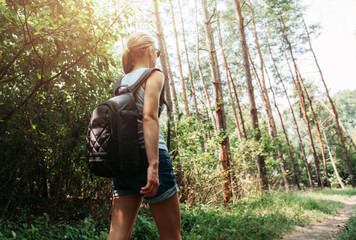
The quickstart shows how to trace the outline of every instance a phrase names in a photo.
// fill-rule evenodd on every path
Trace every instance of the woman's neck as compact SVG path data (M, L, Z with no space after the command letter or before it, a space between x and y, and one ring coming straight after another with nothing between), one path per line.
M145 59L136 60L136 61L132 70L133 71L137 70L135 69L144 68L150 68L150 64L148 59L146 58L147 59L143 58Z

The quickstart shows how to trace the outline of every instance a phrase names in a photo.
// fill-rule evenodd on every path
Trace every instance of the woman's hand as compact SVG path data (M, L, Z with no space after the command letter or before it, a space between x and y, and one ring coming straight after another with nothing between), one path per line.
M144 195L146 197L152 197L156 195L159 185L159 179L158 170L159 172L158 164L152 164L148 166L147 173L147 182L146 186L141 188L140 194Z

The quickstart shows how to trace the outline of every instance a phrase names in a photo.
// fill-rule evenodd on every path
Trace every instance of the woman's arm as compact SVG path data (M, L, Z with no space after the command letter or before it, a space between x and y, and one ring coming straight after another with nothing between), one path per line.
M147 185L141 189L140 193L147 197L150 197L155 195L158 189L159 185L158 169L159 163L159 155L158 151L159 137L159 121L158 117L159 101L163 85L163 74L158 71L154 71L146 81L144 86L145 90L144 98L143 119L143 131L147 157L149 166L147 172Z

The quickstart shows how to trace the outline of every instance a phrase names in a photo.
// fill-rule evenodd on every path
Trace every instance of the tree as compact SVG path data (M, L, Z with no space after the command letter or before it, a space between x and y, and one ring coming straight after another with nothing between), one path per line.
M185 54L187 63L189 76L189 80L191 88L191 91L195 108L195 111L198 121L200 120L200 116L198 108L198 106L193 79L191 67L189 59L189 55L187 46L186 41L184 26L183 17L180 2L180 0L178 0L178 6L180 14L180 18L182 27L182 32L183 42L185 50Z
M324 168L328 186L331 187L330 182L327 180L329 179L327 166L325 153L324 146L321 135L320 128L318 122L313 106L312 100L304 83L304 81L301 75L300 76L300 72L298 72L299 74L299 78L302 85L307 98L310 106L310 109L312 113L314 121L318 135L319 139L320 147L322 154Z
M90 186L83 184L89 175L85 161L85 153L83 145L89 117L94 106L100 102L111 97L111 86L120 73L109 70L116 67L114 54L109 50L125 24L129 24L130 7L115 5L116 10L101 16L99 11L94 15L95 3L92 1L48 1L36 0L31 2L25 1L6 1L1 7L1 43L0 47L1 61L0 100L2 105L0 142L3 147L0 149L2 166L0 170L1 190L0 198L2 203L7 203L5 209L14 209L25 202L30 206L37 204L41 199L52 198L56 200L52 210L55 214L61 207L61 201L68 195L85 197L94 196L96 187L100 189L99 200L109 196L110 188L105 186L105 181L95 180Z
M346 147L344 138L342 134L339 122L339 117L333 101L330 95L323 76L321 69L319 65L314 51L312 46L310 37L308 29L306 25L303 17L301 13L300 13L305 29L305 31L307 35L309 46L312 53L322 81L324 87L330 104L331 105L337 128L338 136L339 136L344 155L344 160L347 170L348 171L352 186L354 188L356 187L355 176L353 173L348 154Z
M295 77L296 78L292 77L293 82L299 98L301 107L305 121L307 126L308 134L310 140L313 157L315 166L318 185L319 187L323 187L323 182L321 178L320 168L319 166L319 162L314 144L314 142L311 131L310 122L307 113L305 99L303 90L300 83L299 76L299 72L293 53L292 46L288 38L286 30L286 27L284 23L282 15L280 15L281 31L282 29L283 36L288 47L289 52L294 66L295 72Z
M311 186L313 186L311 174L306 156L305 150L300 133L299 127L298 123L296 119L295 113L293 108L289 97L282 77L278 69L275 58L273 56L267 33L266 34L266 40L271 59L272 59L274 71L282 86L284 94L287 100L291 114L292 114L294 124L295 124L297 136L298 136L298 140L302 155L306 168L308 178L310 187ZM292 154L289 146L289 150L290 155ZM296 171L296 170L293 166L293 170ZM287 144L289 145L288 141L290 140L287 140ZM295 181L297 181L296 178L295 176ZM288 67L289 65L287 61Z
M230 70L225 56L223 44L220 27L219 13L217 9L217 1L215 0L216 20L217 20L218 32L219 45L220 45L222 57L223 57L224 65L226 76L227 83L230 101L233 113L233 115L237 132L239 140L240 140L241 142L242 138L240 127L237 116L236 109L232 94L231 87L231 82L233 82ZM239 100L240 99L236 98L237 103L239 106ZM245 136L246 138L246 133Z
M212 110L211 103L207 88L205 82L203 74L201 64L200 66L199 41L199 32L198 23L197 16L198 18L197 9L197 5L196 1L198 0L195 0L195 18L196 38L196 63L198 70L200 79L207 103L208 112L215 132L217 132L216 120Z
M215 105L216 110L217 122L217 134L221 140L219 140L220 156L220 160L222 164L222 172L224 183L224 203L227 204L230 200L232 196L230 171L229 154L229 139L226 132L227 129L226 124L226 117L224 108L224 104L222 88L222 83L220 78L220 74L217 56L215 51L214 34L213 30L211 26L211 20L212 16L210 16L208 11L207 4L207 0L202 0L202 5L204 14L205 24L205 30L206 38L208 46L209 60L210 66L213 85Z
M175 37L176 46L178 63L180 76L181 85L182 87L183 99L185 107L185 112L187 116L190 116L190 112L188 104L188 100L187 98L185 82L183 72L181 60L179 44L177 31L175 21L175 17L173 7L172 0L169 0L171 11L171 13L173 25Z
M252 24L254 32L255 41L260 62L260 73L261 71L260 79L252 61L251 56L250 58L251 64L255 72L256 77L258 81L258 84L262 101L265 109L268 122L269 136L276 145L277 130L272 110L271 104L269 98L265 81L264 66L264 62L260 45L254 17L254 14L250 0L248 0L248 4L251 16ZM280 162L280 166L282 171L284 184L287 192L289 190L289 184L286 171L286 166L285 161L283 157L281 147L277 145L277 156ZM278 109L277 105L274 106Z
M248 55L248 48L246 42L245 32L244 27L244 20L242 15L241 8L239 0L235 0L235 9L239 27L241 41L241 47L243 54L243 58L245 74L246 82L248 91L250 107L250 113L252 121L252 127L255 131L254 133L256 141L260 140L261 136L259 128L257 111L255 101L251 75ZM262 190L268 190L268 182L266 174L265 163L264 156L258 154L257 160L259 179L261 186Z
M168 84L167 83L169 78L167 76L170 72L169 65L169 61L168 54L165 42L164 34L159 11L159 6L157 0L153 0L154 10L156 22L157 32L159 47L162 51L162 56L160 60L163 71L165 75L165 83L166 89L168 88ZM183 182L184 174L182 170L181 164L178 157L177 170L177 178L178 184L182 186L183 190L185 186ZM171 157L175 160L179 153L177 149L173 151L173 156ZM168 116L169 117L169 121L172 121L172 116L170 112ZM168 134L172 134L172 135L175 140L175 131L171 131L173 132ZM174 85L171 85L171 91L172 89L174 93ZM172 81L173 83L173 79L169 79Z

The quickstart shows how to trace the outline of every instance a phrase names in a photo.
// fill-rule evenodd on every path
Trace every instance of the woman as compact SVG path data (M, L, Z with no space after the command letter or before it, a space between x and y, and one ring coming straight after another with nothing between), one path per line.
M161 239L181 239L181 221L179 203L177 194L178 190L174 177L173 170L166 143L159 125L158 113L159 107L159 100L164 82L164 75L159 71L153 71L135 94L137 107L143 113L143 120L138 123L139 142L143 164L143 166L138 176L122 177L113 178L113 191L112 214L110 231L108 239L130 239L135 221L141 204L144 198L149 204L152 215L156 223ZM122 85L132 85L141 75L146 68L154 68L160 53L154 46L154 41L149 35L142 33L138 33L129 38L124 54L122 58L123 68L126 75L122 80Z

